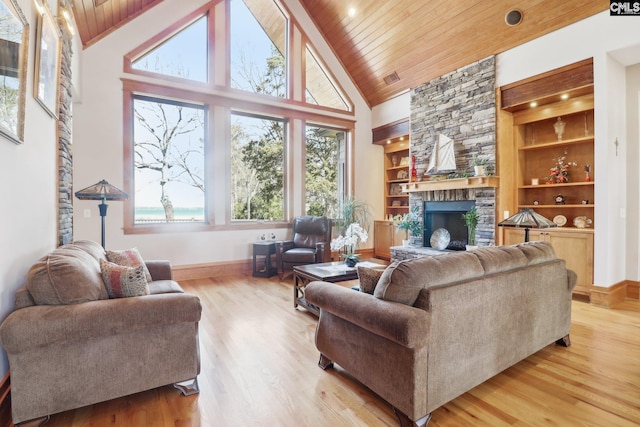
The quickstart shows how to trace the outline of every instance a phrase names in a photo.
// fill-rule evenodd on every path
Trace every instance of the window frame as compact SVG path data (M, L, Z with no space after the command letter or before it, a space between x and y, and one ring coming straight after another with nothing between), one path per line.
M134 199L124 201L124 234L144 234L223 230L243 230L271 228L289 228L293 217L304 214L306 199L304 164L306 160L306 141L305 130L307 126L325 127L346 132L345 157L344 192L339 199L354 192L354 169L355 111L352 103L287 8L278 0L272 0L287 19L286 57L287 77L287 97L281 98L241 90L230 87L228 50L223 54L221 48L230 44L228 0L209 3L188 14L125 55L122 81L123 91L123 169L125 191L134 195L134 124L133 105L134 95L170 100L205 106L207 113L207 123L205 151L205 221L196 223L164 223L134 224ZM232 220L230 151L230 123L232 111L261 117L282 119L286 124L284 155L284 219L275 221L259 220ZM208 82L201 82L132 68L132 62L205 15L208 23ZM352 107L349 111L305 103L305 58L307 46L311 48L321 66L347 104ZM215 31L216 21L223 21L224 31ZM226 72L214 69L216 65L226 67ZM303 74L298 77L293 76L293 70L299 70ZM303 101L296 99L301 93ZM303 181L294 182L296 176Z

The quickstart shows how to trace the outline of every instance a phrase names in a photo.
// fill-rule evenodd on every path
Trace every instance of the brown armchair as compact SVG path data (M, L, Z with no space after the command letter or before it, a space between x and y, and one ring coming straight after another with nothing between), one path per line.
M292 272L294 266L308 264L328 262L331 260L331 251L330 247L331 233L331 221L328 217L301 216L294 219L293 224L293 240L287 241L281 241L276 243L276 256L278 275L281 280L285 274Z

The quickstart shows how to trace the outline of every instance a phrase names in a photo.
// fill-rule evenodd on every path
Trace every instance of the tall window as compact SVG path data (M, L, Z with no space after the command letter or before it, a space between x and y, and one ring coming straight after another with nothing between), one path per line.
M301 28L289 28L294 24L281 0L218 0L207 2L125 55L124 72L137 78L123 78L125 122L125 183L131 198L125 204L125 231L129 232L198 231L233 226L242 227L258 221L289 222L289 214L299 212L336 218L346 186L346 139L353 122L353 106L308 42L289 44L289 34L296 34L299 40L307 40ZM287 75L289 64L304 75L297 79ZM293 94L306 93L304 105ZM305 188L300 190L295 180L304 181ZM228 17L229 21L218 27L221 17ZM310 123L303 133L298 127ZM180 227L172 223L191 223ZM296 133L289 133L290 124ZM297 85L291 91L288 84Z
M132 68L136 70L142 70L160 74L203 82L207 82L207 17L203 16L182 30L172 37L132 62Z
M307 45L305 50L306 56L306 102L317 105L334 108L342 110L350 110L350 107L345 100L345 97L333 82L328 73L313 53L309 45Z
M134 223L193 222L202 222L205 218L205 161L205 108L201 106L145 97L134 97L134 185L135 189L134 202Z
M282 98L287 96L286 77L286 50L287 20L274 1L256 0L231 0L231 21L230 25L231 31L231 87L244 90Z
M280 119L259 117L237 113L233 113L231 122L232 206L232 220L284 220L284 162L285 122Z
M338 207L339 197L344 189L345 142L345 132L321 127L307 126L306 131L306 173L305 178L306 200L305 210L308 215L325 216L332 218L338 218Z

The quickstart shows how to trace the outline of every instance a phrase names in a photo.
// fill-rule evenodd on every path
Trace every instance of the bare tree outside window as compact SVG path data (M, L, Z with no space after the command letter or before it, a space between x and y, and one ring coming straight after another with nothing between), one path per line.
M204 168L205 107L154 99L137 97L134 101L135 204L136 208L135 222L155 222L204 221L204 193L205 189Z

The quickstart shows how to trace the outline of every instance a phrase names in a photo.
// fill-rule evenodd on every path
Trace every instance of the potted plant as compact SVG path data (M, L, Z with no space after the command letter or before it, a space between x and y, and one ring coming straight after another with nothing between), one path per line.
M485 176L485 171L487 164L487 160L482 158L480 158L475 155L473 157L472 163L474 170L475 177L476 176Z
M406 234L406 239L403 240L403 246L409 246L410 242L410 237L419 238L423 232L423 226L419 216L419 206L414 206L409 213L402 215L395 215L393 222L397 229L397 231L404 230Z
M468 243L466 246L467 250L476 248L476 228L479 220L479 216L477 211L475 207L474 207L468 211L464 214L462 216L468 229Z
M351 196L347 196L343 202L341 211L342 215L341 219L339 221L341 225L340 228L341 233L346 231L346 228L351 224L358 223L366 230L368 231L372 216L370 206L365 202L357 200Z
M338 255L345 260L345 264L349 267L354 267L359 260L360 255L355 252L360 242L365 243L368 238L368 233L357 223L352 223L347 228L344 235L340 235L331 241L330 246L332 251L344 251Z

